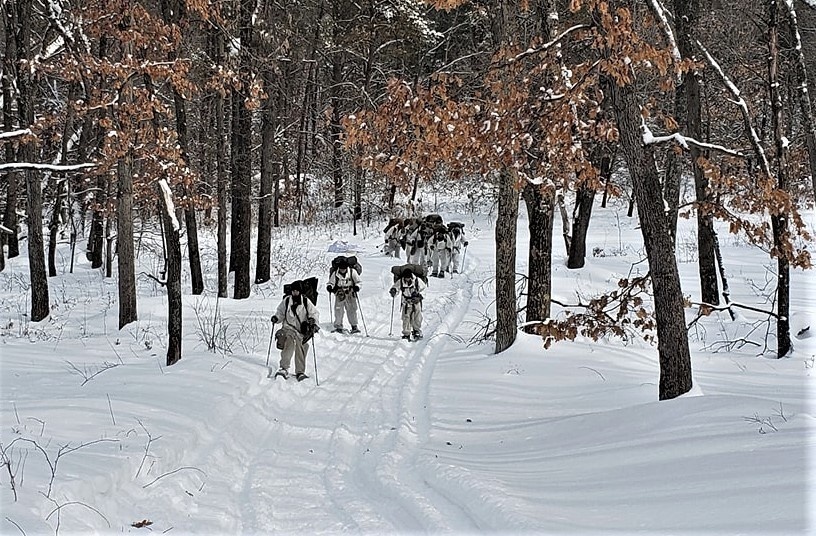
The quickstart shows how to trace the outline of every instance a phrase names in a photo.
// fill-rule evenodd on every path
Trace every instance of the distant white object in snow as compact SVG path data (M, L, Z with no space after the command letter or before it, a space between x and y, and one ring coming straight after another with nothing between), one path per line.
M347 242L338 240L333 243L329 246L327 251L336 253L357 252L361 251L365 249L358 245L354 244L350 244Z

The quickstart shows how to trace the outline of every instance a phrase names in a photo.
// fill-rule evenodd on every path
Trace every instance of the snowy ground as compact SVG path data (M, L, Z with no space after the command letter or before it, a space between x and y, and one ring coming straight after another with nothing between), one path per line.
M9 463L0 470L1 534L160 533L187 534L483 532L701 534L814 534L814 378L816 343L816 314L813 273L793 273L793 332L811 326L788 359L772 359L774 340L764 350L765 316L743 310L735 323L725 313L705 318L691 332L695 389L675 401L657 402L657 350L640 339L562 342L545 351L539 339L523 334L510 350L493 356L491 344L467 344L492 307L493 221L489 216L440 211L447 220L466 221L469 240L464 275L431 281L425 300L425 339L416 343L399 340L398 311L391 328L390 267L396 262L379 254L381 221L355 238L342 226L309 230L283 229L274 237L279 268L289 273L255 289L250 300L216 300L214 243L203 236L207 291L203 297L186 296L183 360L166 368L166 301L163 290L143 274L139 276L139 322L117 331L116 282L89 268L78 252L74 274L68 274L69 250L61 245L60 276L49 279L53 314L46 322L28 323L27 259L14 258L0 275L1 446ZM367 336L330 334L331 315L325 291L318 302L323 328L309 357L307 382L267 379L270 317L281 297L281 283L309 275L320 276L322 291L331 257L327 247L339 239L358 245L364 270L361 303ZM555 253L555 297L565 301L613 288L618 278L645 271L639 230L622 208L595 209L587 249L602 248L582 270L566 270L562 248ZM766 255L723 231L721 238L734 300L766 308L774 283ZM692 222L682 219L677 251L687 295L698 298ZM161 267L147 233L140 247L140 272L157 274ZM526 219L519 222L519 272L526 271ZM216 340L216 351L208 350L206 340ZM277 351L272 348L270 366L277 364ZM727 344L744 336L749 344Z

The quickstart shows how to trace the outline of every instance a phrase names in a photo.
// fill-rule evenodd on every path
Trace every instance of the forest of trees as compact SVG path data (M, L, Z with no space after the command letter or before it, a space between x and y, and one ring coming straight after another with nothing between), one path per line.
M520 325L550 342L582 335L597 337L637 332L656 337L660 363L660 399L674 398L692 388L685 309L733 311L713 223L723 219L774 260L777 282L768 315L775 319L778 357L791 352L789 317L790 269L810 267L809 238L799 210L813 205L816 180L816 125L809 91L816 72L816 7L801 0L469 0L228 0L220 2L193 0L9 0L2 2L2 119L0 267L27 247L31 279L30 320L37 322L49 317L49 277L57 275L55 256L57 240L88 244L82 261L110 276L117 267L119 329L138 319L134 250L134 228L155 224L165 236L165 271L155 276L168 288L170 315L169 365L181 358L181 292L200 294L205 291L198 245L199 225L215 229L218 245L218 297L249 298L253 285L269 281L273 227L312 222L326 214L359 222L388 214L398 193L415 198L421 186L441 185L464 196L481 193L486 182L497 205L496 316L489 331L498 353L512 345ZM626 280L588 303L562 304L571 314L551 319L551 275L554 219L561 219L569 269L582 268L586 254L585 240L595 197L626 196L637 209L649 268L648 276ZM675 251L677 219L696 218L700 288L681 290ZM515 231L522 200L530 219L529 274L516 274ZM181 287L181 248L186 246L191 288Z

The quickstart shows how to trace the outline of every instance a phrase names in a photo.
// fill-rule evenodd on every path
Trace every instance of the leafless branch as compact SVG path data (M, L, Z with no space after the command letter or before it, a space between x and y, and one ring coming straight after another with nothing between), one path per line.
M201 473L206 477L207 476L205 472L195 467L189 466L184 466L178 468L174 470L163 474L159 476L149 483L144 485L143 488L147 488L155 483L159 480L167 476L169 476L183 470L193 470L197 471Z

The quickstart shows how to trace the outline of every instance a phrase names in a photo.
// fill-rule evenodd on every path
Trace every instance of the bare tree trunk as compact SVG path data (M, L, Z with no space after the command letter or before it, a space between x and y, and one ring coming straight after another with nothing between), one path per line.
M783 109L780 89L779 64L779 5L777 0L768 0L768 8L769 84L769 92L772 114L772 124L776 149L777 165L777 187L780 191L787 192L789 179L787 144L783 130ZM777 258L777 339L777 358L785 357L791 350L790 324L789 320L790 308L790 268L784 245L788 238L788 228L787 213L781 212L771 214L775 254Z
M117 241L119 308L119 329L138 319L137 308L135 278L135 264L133 234L133 206L132 155L129 150L119 161L117 165L117 195L118 199L117 212Z
M514 174L508 168L498 174L498 212L495 231L496 255L496 333L495 352L499 353L509 348L515 341L517 334L517 324L516 265L516 243L519 197Z
M45 261L42 221L42 193L40 179L37 172L30 170L24 171L27 198L28 250L29 271L31 288L31 321L39 322L48 316L50 306ZM19 68L17 72L18 104L18 111L21 127L27 128L34 124L33 84L31 72L26 66L30 58L30 45L32 10L32 0L20 0L17 4L19 25L16 41ZM35 153L33 142L21 143L18 154L22 162L33 162Z
M332 119L329 126L332 155L331 161L332 163L333 185L334 189L334 207L338 208L342 206L344 201L344 186L342 164L342 147L341 136L342 128L340 122L340 103L339 94L342 81L342 57L336 54L333 58L332 71L331 103L332 107Z
M166 366L173 365L182 358L182 304L181 281L181 249L179 237L179 223L172 211L172 200L170 188L163 178L158 185L159 194L161 198L159 205L162 213L164 238L167 245L166 252L166 282L168 302L168 348L166 358Z
M70 202L68 197L69 189L69 179L65 178L57 181L53 208L49 225L48 270L49 277L57 276L56 263L56 250L59 228L65 208ZM65 165L68 161L69 141L73 134L74 126L75 110L72 103L76 100L77 86L72 83L69 92L69 102L67 106L66 116L61 143L60 162Z
M67 180L61 180L56 187L54 203L49 224L49 239L47 260L48 272L48 277L54 277L57 275L56 262L56 253L61 212L61 205L64 195L64 189L67 185Z
M133 157L132 150L130 146L123 149L127 152L117 160L117 210L116 228L117 232L116 251L118 262L119 330L126 325L138 319L135 278L135 264L133 226L134 213L133 208L134 195L133 188ZM133 100L131 81L127 81L120 91L120 99L127 104L131 104ZM132 44L125 43L123 52L126 56L132 54ZM136 24L130 14L128 25Z
M15 130L15 120L13 108L14 92L14 87L17 77L16 71L17 53L16 33L20 28L18 24L17 13L14 2L3 3L2 14L4 15L5 53L3 60L2 93L3 127L5 131ZM8 248L8 255L10 259L19 256L19 246L17 214L19 182L19 176L17 172L9 171L5 173L6 179L6 203L3 218L3 224L11 233L0 233L0 250L4 241ZM13 143L5 143L5 155L7 163L17 161L16 151Z
M191 278L192 294L199 295L203 293L204 287L199 248L195 207L193 200L193 193L188 186L181 185L188 204L184 208L184 216L187 238L188 258ZM186 164L190 166L186 103L182 95L175 89L173 91L177 133L182 158Z
M315 64L311 61L307 70L307 78L304 86L302 103L297 138L297 150L295 180L295 194L297 201L297 221L299 224L302 220L304 191L306 187L303 172L304 162L307 150L308 138L306 131L306 124L310 102L312 74Z
M640 130L641 114L633 86L619 86L613 82L609 85L620 137L621 148L632 178L635 197L654 290L654 303L657 328L660 371L659 400L671 399L688 392L692 386L691 362L684 313L684 301L674 251L674 243L664 211L663 196L653 150L650 146L644 146Z
M550 317L552 284L552 259L555 194L551 188L545 189L540 186L529 183L524 186L522 194L527 208L529 231L528 268L526 312L526 322L545 320ZM515 286L515 269L513 272Z
M596 191L583 184L577 188L575 207L573 212L572 229L572 234L567 264L567 268L574 269L582 268L585 264L586 250L586 240ZM591 165L598 169L601 180L607 185L611 179L612 155L607 145L598 144L590 154Z
M809 165L814 199L816 199L816 125L808 85L808 76L804 52L800 34L796 11L792 0L783 0L787 9L790 39L794 46L795 62L797 81L799 85L797 94L802 111L806 142L809 155Z
M252 128L251 113L244 103L249 96L247 87L243 87L233 98L235 124L232 125L235 145L235 175L232 181L232 196L235 218L232 222L233 244L231 263L235 270L235 285L233 295L234 299L244 299L249 297L251 289L250 281L251 231L252 222L251 205L251 134ZM253 0L240 0L239 23L239 33L242 43L246 44L242 49L240 57L239 76L245 85L251 78L251 47L252 33L251 20L254 4Z
M104 230L105 254L105 277L109 278L112 277L112 269L114 252L113 247L114 238L113 229L115 214L113 210L108 210L105 215ZM113 181L111 180L107 182L107 199L113 199L113 194L112 190L113 186Z
M261 148L260 181L258 219L257 254L255 284L270 281L272 212L273 204L273 182L279 179L275 172L276 162L276 141L275 136L278 125L276 118L278 113L277 104L278 100L277 90L273 88L273 74L269 68L263 70L265 88L269 94L261 113Z
M105 174L100 174L96 181L96 190L93 197L95 206L92 212L91 222L87 244L88 252L87 256L92 268L102 268L104 260L104 242L110 235L109 229L110 215L108 211L111 197L110 185L112 180ZM108 38L103 34L100 39L98 56L102 61L107 55ZM104 134L97 120L94 133L97 145L101 143L100 139ZM108 262L106 268L106 277L111 277L111 267L110 254L108 254ZM105 112L100 110L98 115L103 116ZM110 243L108 249L110 253ZM106 227L106 218L108 223Z
M719 292L715 259L715 233L712 216L708 212L709 195L708 190L708 180L697 162L702 153L696 145L690 145L691 163L695 181L695 191L697 202L697 229L698 265L701 288L701 298L703 302L715 305L719 305ZM703 136L700 80L698 71L689 70L684 73L682 83L678 91L685 99L685 127L689 136L702 142ZM692 37L699 20L700 0L675 0L675 6L678 48L683 58L692 59L694 51Z
M215 92L213 109L216 150L215 166L216 170L217 235L217 297L224 298L228 297L227 223L227 180L225 164L226 158L225 130L224 121L224 96L219 92ZM209 35L212 59L216 66L220 65L223 60L223 36L220 29L212 29Z

